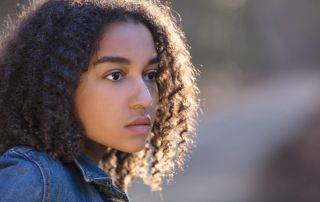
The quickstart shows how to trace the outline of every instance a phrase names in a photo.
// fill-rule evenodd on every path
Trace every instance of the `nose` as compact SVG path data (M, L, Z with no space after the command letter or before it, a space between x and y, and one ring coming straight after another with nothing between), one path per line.
M132 89L131 99L130 106L133 109L147 108L153 105L153 98L147 85L143 79L141 78L132 85L134 85Z

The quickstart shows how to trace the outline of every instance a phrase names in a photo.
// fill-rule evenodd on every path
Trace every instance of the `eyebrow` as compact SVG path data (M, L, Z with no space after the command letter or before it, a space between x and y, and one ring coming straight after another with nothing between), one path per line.
M115 63L128 65L131 64L130 60L126 58L122 57L114 56L104 56L96 60L93 64L94 66L98 64L105 63ZM149 60L147 65L151 65L159 63L160 61L159 57L155 57Z

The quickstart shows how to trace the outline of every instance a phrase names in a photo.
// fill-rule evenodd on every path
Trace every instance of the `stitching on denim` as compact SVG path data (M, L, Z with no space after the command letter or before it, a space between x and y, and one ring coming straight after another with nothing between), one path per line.
M77 165L79 169L80 167L81 172L83 175L86 182L90 182L93 181L87 178L87 174L84 170L80 164L77 160L74 160L74 161Z
M29 160L35 164L36 166L37 167L38 167L41 173L43 184L43 194L42 201L45 202L46 196L46 192L47 190L45 180L45 176L42 170L40 165L35 161L32 159L26 154L18 150L14 149L12 149L12 152L18 155L18 156L22 156L21 155L25 158Z
M50 183L50 178L51 180L49 166L45 166L41 160L39 156L33 154L35 153L31 151L33 150L30 150L30 153L25 155L30 155L30 158L34 158L33 159L37 164L38 162L39 167L43 169L44 177L44 183L46 188L46 192L44 201L50 201L51 197L49 196L51 195L49 183Z
M76 158L74 161L77 166L81 171L81 173L82 173L84 177L86 182L91 182L97 180L108 180L112 178L108 176L100 177L95 177L93 178L91 174L85 171L82 166Z

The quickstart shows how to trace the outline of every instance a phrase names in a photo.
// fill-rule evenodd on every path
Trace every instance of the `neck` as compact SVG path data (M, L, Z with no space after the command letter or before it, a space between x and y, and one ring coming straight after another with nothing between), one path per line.
M84 152L88 157L98 165L102 157L104 152L106 149L106 147L90 140L88 139L86 139L85 147Z

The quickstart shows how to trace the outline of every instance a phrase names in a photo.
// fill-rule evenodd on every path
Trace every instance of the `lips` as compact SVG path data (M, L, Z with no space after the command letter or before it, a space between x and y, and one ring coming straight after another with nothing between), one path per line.
M127 127L132 126L147 125L151 125L151 120L149 116L140 116L142 117L138 117L131 122L127 125L126 125Z
M151 120L150 116L140 116L142 117L138 117L131 122L127 125L126 124L126 128L132 132L132 133L137 134L145 134L151 130Z

